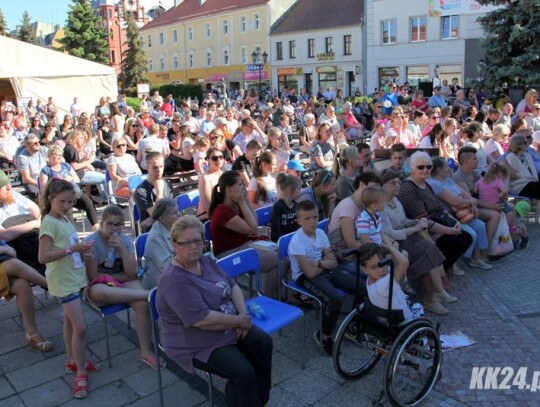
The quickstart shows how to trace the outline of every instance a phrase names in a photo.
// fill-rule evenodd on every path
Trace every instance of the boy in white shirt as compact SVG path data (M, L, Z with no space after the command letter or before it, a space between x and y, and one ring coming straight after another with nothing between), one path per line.
M355 294L356 277L352 275L337 269L338 263L335 255L330 246L329 240L324 231L318 228L318 209L312 201L303 201L298 204L297 211L297 223L301 226L292 238L288 248L288 252L292 271L292 276L298 285L318 297L323 302L322 333L318 330L314 334L314 338L318 345L322 347L327 356L331 356L333 345L332 334L337 322L343 301L343 297L337 288L351 294Z

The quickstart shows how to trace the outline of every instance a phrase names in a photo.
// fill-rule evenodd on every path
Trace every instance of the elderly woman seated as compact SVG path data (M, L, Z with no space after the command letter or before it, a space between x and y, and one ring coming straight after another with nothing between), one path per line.
M272 339L253 324L247 312L242 292L234 280L230 279L211 257L203 256L205 243L203 225L195 216L187 215L177 220L171 230L174 253L171 263L162 273L157 289L157 306L162 322L162 343L168 356L189 372L194 373L194 368L199 368L219 375L228 379L225 390L227 406L262 406L268 402L271 382Z
M145 288L150 289L157 286L158 280L161 273L169 264L174 253L170 233L171 227L178 218L180 214L178 209L176 200L171 198L164 198L157 201L152 212L152 216L154 222L148 235L145 247L145 263L144 284Z

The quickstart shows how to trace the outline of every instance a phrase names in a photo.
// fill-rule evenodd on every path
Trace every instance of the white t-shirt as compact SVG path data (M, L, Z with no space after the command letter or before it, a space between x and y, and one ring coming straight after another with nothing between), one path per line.
M372 304L378 307L386 310L388 307L388 300L390 280L390 274L388 274L381 279L371 282L369 278L366 285L369 298ZM408 305L406 297L401 288L398 282L394 280L392 303L392 310L402 310L406 320L411 319L413 315Z
M485 151L487 154L490 158L492 153L497 152L498 152L500 156L504 154L504 151L502 147L499 142L498 142L492 138L488 139L485 145ZM491 162L491 157L490 159Z
M356 220L361 213L361 209L356 205L351 197L347 197L340 202L335 208L330 219L328 230L328 236L335 230L341 227L340 219L344 217L351 218L351 222L354 228Z
M132 175L136 175L141 174L140 169L134 157L129 154L125 154L120 157L115 156L111 154L107 162L107 165L116 165L116 174L120 177L124 178L128 177ZM116 189L116 183L113 182L113 188Z
M139 141L138 150L142 155L142 159L140 165L143 169L147 170L146 163L146 157L147 153L152 152L159 152L165 156L165 157L169 155L169 145L167 140L156 137L148 137Z
M21 145L15 136L11 136L7 138L0 138L0 151L4 153L8 156L8 160L12 160L15 153L18 148Z
M258 203L259 206L264 206L276 202L279 198L279 196L276 185L276 180L273 175L270 174L265 177L262 177L263 181L266 186L267 196L267 200L265 201L259 200ZM248 191L257 191L258 188L257 179L253 177L250 181L248 185Z
M419 148L433 148L433 146L431 142L429 135L427 135L420 141Z
M318 261L323 259L323 250L330 247L330 243L326 234L320 229L316 228L316 236L313 238L307 236L301 227L295 233L291 239L288 249L288 253L291 265L292 277L295 281L302 273L300 266L296 257L298 255L306 256L309 261L314 260Z

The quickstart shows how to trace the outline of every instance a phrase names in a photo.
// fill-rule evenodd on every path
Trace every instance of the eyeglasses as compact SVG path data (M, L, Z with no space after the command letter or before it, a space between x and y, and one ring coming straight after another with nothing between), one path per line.
M213 161L223 160L224 158L224 156L222 155L218 155L220 156L212 156L209 158Z
M193 245L198 246L202 245L205 241L202 239L196 239L194 240L184 241L178 242L180 241L174 241L178 246L183 247L188 247Z
M441 117L439 116L431 116L431 119L438 119Z
M123 226L124 224L123 222L115 223L109 222L105 222L105 225L109 228L119 228Z
M532 139L532 136L527 136L524 138L528 139Z
M32 143L28 143L28 145L33 146L31 145L35 146L41 144L38 142L34 142Z
M132 124L131 127L139 127L139 125L137 124Z
M431 165L419 165L416 167L418 170L422 170L426 169L430 170L434 167Z
M215 140L220 138L220 136L212 136L211 135L210 140Z
M117 143L116 148L125 147L126 147L126 144L118 144Z

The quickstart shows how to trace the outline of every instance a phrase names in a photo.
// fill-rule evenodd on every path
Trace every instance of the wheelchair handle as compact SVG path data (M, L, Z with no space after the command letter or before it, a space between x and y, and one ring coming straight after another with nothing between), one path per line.
M343 257L347 257L358 252L358 249L348 249L343 251L342 250L341 255Z
M393 263L393 259L391 258L386 258L378 262L378 267L384 267Z

